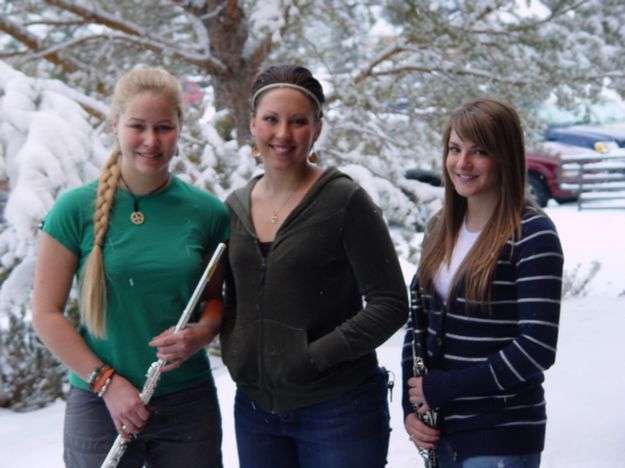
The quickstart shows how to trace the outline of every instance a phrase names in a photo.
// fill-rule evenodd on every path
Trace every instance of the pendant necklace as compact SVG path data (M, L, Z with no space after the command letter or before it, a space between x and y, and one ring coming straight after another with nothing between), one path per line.
M271 197L269 197L269 202L271 206L272 212L273 213L270 219L271 224L276 224L279 218L279 214L282 209L286 206L297 191L296 189L295 191L291 192L285 201L279 208L277 211L275 208Z
M301 180L300 180L296 189L291 192L281 206L276 210L273 201L273 197L271 197L267 190L267 196L271 207L272 213L270 220L271 224L276 224L279 219L279 214L291 200L294 196L297 193L305 187L306 187L309 179L309 173L305 173ZM265 188L267 186L265 180Z
M132 191L127 183L124 179L120 173L120 178L127 190L130 195L133 199L133 210L130 215L130 219L132 223L136 225L140 225L144 223L145 217L141 211L139 205L139 199L156 193L160 191L167 186L171 179L171 174L168 174L168 176L164 183L163 183L153 190L144 195L136 196Z

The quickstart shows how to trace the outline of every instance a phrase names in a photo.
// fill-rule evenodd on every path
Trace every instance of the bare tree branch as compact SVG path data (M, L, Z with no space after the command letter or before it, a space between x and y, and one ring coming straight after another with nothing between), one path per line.
M47 54L74 47L90 42L97 42L105 40L111 40L129 43L157 52L164 52L168 51L174 56L190 64L196 65L204 70L210 70L215 62L206 55L187 53L177 50L171 50L158 43L140 37L112 31L111 32L102 34L96 34L67 41L54 45L46 49L39 51L34 57L42 56L43 58ZM225 67L222 63L220 67Z
M113 30L124 34L117 37L124 37L129 41L142 45L156 52L165 53L169 52L176 57L195 65L202 67L203 71L211 73L217 70L224 72L228 69L225 64L209 54L207 49L205 55L190 54L179 48L177 44L173 42L167 41L161 36L156 36L147 29L136 24L119 18L113 15L100 11L91 9L78 5L77 2L70 0L45 0L46 3L53 5L61 9L72 13L84 19L85 21L105 26Z
M22 26L10 20L6 16L0 15L0 30L12 36L31 50L38 51L45 47L37 36L34 35ZM56 51L51 51L41 56L50 62L63 68L64 71L70 73L74 72L82 68L78 63L71 59L65 57L61 57Z
M46 20L40 19L42 20L29 21L24 23L24 26L28 27L41 25L48 26L59 26L63 27L72 26L80 26L84 25L84 21L80 20Z
M369 77L379 75L373 71L376 66L398 54L405 51L406 49L404 45L398 42L395 43L378 54L378 56L372 59L353 79L353 83L356 85L360 83Z
M538 30L539 27L553 22L558 18L581 7L583 4L588 2L588 0L581 0L573 4L564 1L552 8L551 14L542 19L531 21L529 21L519 25L515 24L498 31L490 28L484 29L478 29L470 28L467 32L467 34L501 35L509 35L518 32L525 32L529 30Z
M427 73L429 74L440 73L451 76L470 76L483 78L489 81L512 84L516 86L524 86L530 84L530 81L499 76L494 74L479 70L474 70L460 69L455 64L448 67L443 66L435 67L429 67L418 65L407 65L399 67L390 68L376 72L371 71L366 77L376 77L392 75L397 75L409 72Z
M91 9L78 5L78 2L71 0L44 0L47 4L55 6L64 11L70 12L82 18L87 22L103 25L115 30L124 32L130 35L149 36L149 31L133 23L127 22L107 13Z

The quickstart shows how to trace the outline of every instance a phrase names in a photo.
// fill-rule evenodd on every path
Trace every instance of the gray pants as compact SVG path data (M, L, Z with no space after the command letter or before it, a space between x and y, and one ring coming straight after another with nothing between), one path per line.
M222 440L221 419L214 382L194 388L152 398L149 404L151 416L138 438L129 444L118 466L122 468L169 468L173 467L198 468L222 468L221 444ZM64 431L64 460L67 468L99 468L107 455L117 435L110 415L103 400L92 393L72 387L68 396L65 414Z

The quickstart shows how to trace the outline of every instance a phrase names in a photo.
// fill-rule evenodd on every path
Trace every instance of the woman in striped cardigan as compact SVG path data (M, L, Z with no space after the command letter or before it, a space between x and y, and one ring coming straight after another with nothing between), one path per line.
M563 258L560 242L553 223L526 195L526 170L523 131L516 111L504 103L490 99L480 98L469 101L451 116L443 134L445 194L444 209L429 222L418 271L412 285L422 298L415 302L406 334L403 356L403 402L406 429L413 443L437 462L439 467L538 467L545 437L546 413L543 386L543 373L555 360L561 293ZM422 377L414 377L413 357L422 357L429 371ZM429 427L421 420L429 410L437 410L437 429Z

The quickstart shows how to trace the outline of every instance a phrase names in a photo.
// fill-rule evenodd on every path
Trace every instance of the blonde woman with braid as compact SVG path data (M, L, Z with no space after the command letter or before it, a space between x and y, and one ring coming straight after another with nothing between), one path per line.
M543 387L544 372L555 362L562 282L563 255L558 235L552 222L526 195L526 168L523 130L517 112L508 104L488 98L477 98L468 102L451 115L443 135L443 161L445 185L444 208L429 224L418 269L411 289L420 291L423 301L415 301L406 335L403 356L403 403L406 431L415 445L436 458L438 468L537 468L545 441L546 411ZM423 358L428 371L423 377L413 375L414 356ZM437 428L428 427L421 419L430 409L438 411Z
M112 103L112 121L117 143L98 180L65 193L57 201L43 222L38 253L33 298L33 324L41 339L70 370L64 432L64 459L67 467L100 467L118 433L130 442L119 467L221 467L221 420L210 366L204 349L219 331L222 319L221 284L223 275L219 269L208 286L192 323L176 334L172 332L217 244L228 236L228 215L224 205L214 196L193 187L171 174L168 167L176 153L182 122L181 90L175 78L163 69L137 69L124 74L116 85ZM159 358L168 361L149 407L142 405L139 395L149 365ZM79 284L81 320L76 329L63 314L75 275Z

